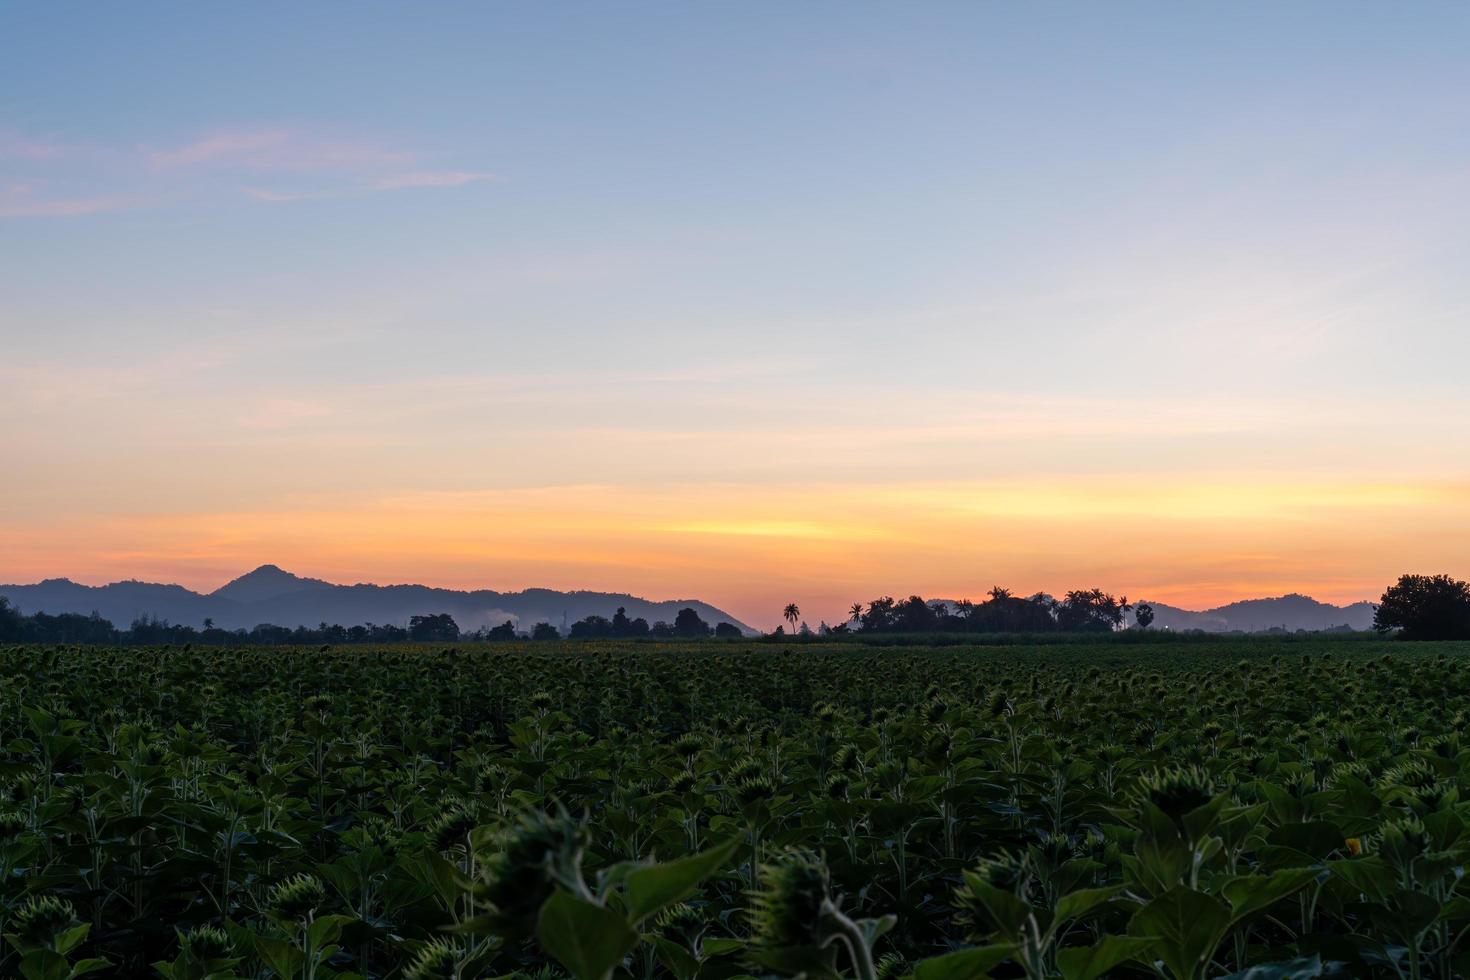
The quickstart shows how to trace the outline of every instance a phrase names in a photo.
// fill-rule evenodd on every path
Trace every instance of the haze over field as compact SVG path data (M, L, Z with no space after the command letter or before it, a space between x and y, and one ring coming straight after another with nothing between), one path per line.
M798 6L458 5L395 8L151 6L4 5L0 14L0 202L0 581L169 581L203 593L265 561L329 582L412 581L454 590L544 588L700 598L761 629L794 600L812 625L881 593L976 597L997 583L1025 593L1096 586L1192 610L1298 592L1341 605L1374 598L1405 569L1460 571L1470 550L1470 276L1470 62L1464 57L1470 7L1308 3L1232 7L804 4Z

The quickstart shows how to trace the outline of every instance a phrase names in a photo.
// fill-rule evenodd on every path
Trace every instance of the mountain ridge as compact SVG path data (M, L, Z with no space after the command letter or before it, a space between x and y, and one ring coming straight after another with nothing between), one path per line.
M325 623L349 626L371 623L405 625L410 616L448 612L465 631L512 621L523 630L542 620L562 627L590 615L612 616L620 606L633 618L672 622L679 609L691 606L710 625L726 621L747 632L755 632L734 616L700 599L649 600L632 594L534 588L513 592L445 589L415 584L336 584L296 575L267 563L205 594L174 584L144 582L134 579L90 587L65 578L47 579L31 585L0 584L0 593L24 612L98 614L123 628L138 617L150 616L197 628L206 618L225 629L249 629L264 623L294 628Z
M1179 630L1201 629L1207 632L1261 632L1278 628L1294 631L1298 629L1323 630L1345 627L1359 631L1371 630L1376 604L1363 600L1341 606L1323 602L1299 593L1289 593L1282 596L1239 600L1201 611L1187 610L1161 602L1149 601L1155 613L1153 628Z
M142 615L198 627L207 618L225 629L251 628L263 623L289 627L334 623L346 626L374 623L403 625L411 615L449 612L466 631L513 620L522 630L542 620L560 626L594 614L610 617L620 605L632 618L672 621L679 608L693 607L708 623L729 622L749 633L756 632L735 617L709 603L693 599L650 600L629 594L533 587L514 592L445 589L409 583L370 583L338 584L298 575L266 563L209 592L196 592L180 585L129 579L92 587L61 576L29 585L0 585L0 593L25 612L100 614L121 628ZM1259 632L1280 628L1288 630L1371 629L1375 605L1365 600L1337 607L1297 592L1281 596L1246 599L1196 611L1153 600L1154 629Z

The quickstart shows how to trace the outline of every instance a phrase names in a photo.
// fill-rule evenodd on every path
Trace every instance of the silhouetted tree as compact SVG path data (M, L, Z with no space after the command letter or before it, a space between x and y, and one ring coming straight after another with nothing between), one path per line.
M408 636L415 642L451 642L459 639L459 628L450 614L443 613L428 615L415 615L409 619Z
M0 641L18 642L24 638L25 618L16 607L12 605L7 597L0 595Z
M627 633L631 623L630 619L626 614L625 607L619 607L616 612L611 621L612 632L616 635L623 635Z
M1429 576L1403 575L1395 585L1386 590L1375 613L1374 626L1380 633L1397 629L1401 638L1409 640L1443 640L1470 639L1470 584L1442 574Z
M783 610L783 618L794 628L800 616L800 611L797 603L788 603Z
M611 637L613 628L612 622L603 616L593 614L572 624L568 635L572 639L589 639Z
M866 612L861 616L862 628L865 632L891 632L895 625L895 616L894 609L897 602L890 596L884 596L873 600L869 603Z
M744 635L738 627L730 623L722 621L715 626L714 633L715 637L734 638L738 638Z
M897 615L900 629L906 632L923 632L932 630L935 625L934 609L921 597L913 594L897 606L895 611Z
M486 639L492 641L514 641L517 637L514 623L510 620L506 620L505 622L498 626L488 629L485 634Z
M533 641L554 640L560 639L560 633L553 625L548 622L537 623L533 628L530 636Z
M611 635L617 637L638 637L648 635L649 626L646 620L640 617L631 620L626 614L625 608L619 607L611 621Z
M1123 622L1124 613L1122 604L1112 596L1095 588L1090 590L1070 590L1061 602L1056 605L1055 611L1058 627L1065 632L1105 632L1117 629Z
M1153 608L1148 602L1139 602L1135 609L1135 620L1137 625L1140 629L1147 630L1155 619L1155 613Z
M673 633L680 637L704 637L709 635L711 630L693 608L686 607L677 613L673 626Z

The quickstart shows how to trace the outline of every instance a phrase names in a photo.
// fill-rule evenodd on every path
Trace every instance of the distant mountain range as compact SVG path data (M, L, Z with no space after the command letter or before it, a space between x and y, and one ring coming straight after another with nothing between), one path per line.
M412 615L450 613L464 631L511 621L524 630L543 620L561 628L593 614L610 617L622 606L629 617L672 623L680 609L691 607L711 626L726 621L748 632L755 632L730 614L698 600L651 601L625 594L537 589L518 592L460 591L415 585L338 585L315 579L299 577L273 565L264 565L206 595L175 585L125 581L92 588L66 579L49 579L33 585L0 585L0 592L24 613L97 613L124 630L135 618L150 616L198 628L206 618L223 629L251 628L261 624L314 627L322 623L351 626L369 623L404 626Z
M513 620L522 630L544 620L560 627L594 614L610 617L622 606L632 618L672 622L680 608L691 607L710 625L727 621L747 632L755 631L731 615L701 600L651 601L626 594L535 589L518 592L460 591L416 585L340 585L294 575L274 565L264 565L205 595L175 585L125 581L93 588L61 578L30 585L0 585L0 593L26 613L98 613L121 629L140 616L153 616L179 625L200 626L207 617L224 629L250 628L265 623L288 627L334 624L349 626L370 623L404 626L410 616L448 612L465 631ZM1280 627L1288 630L1371 629L1375 606L1367 601L1337 607L1300 594L1277 597L1245 600L1202 611L1192 611L1153 601L1155 629L1260 632Z
M1289 630L1325 630L1345 627L1355 630L1372 629L1375 608L1373 603L1365 601L1339 606L1321 602L1304 595L1290 594L1282 597L1245 600L1198 612L1182 609L1158 602L1151 602L1155 615L1152 627L1156 629L1184 630L1261 632L1277 628Z

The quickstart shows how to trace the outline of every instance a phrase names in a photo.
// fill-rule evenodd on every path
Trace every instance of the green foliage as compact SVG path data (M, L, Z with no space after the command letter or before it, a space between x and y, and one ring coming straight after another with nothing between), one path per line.
M546 980L728 980L752 974L876 980L1005 978L1445 978L1470 976L1466 773L1470 771L1470 648L1358 639L1169 641L1152 629L1137 642L967 646L589 642L338 649L0 647L0 975L55 980L97 972L173 980L536 977Z

